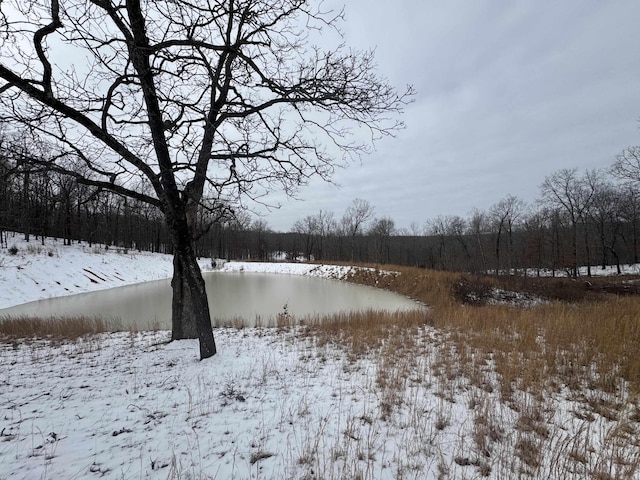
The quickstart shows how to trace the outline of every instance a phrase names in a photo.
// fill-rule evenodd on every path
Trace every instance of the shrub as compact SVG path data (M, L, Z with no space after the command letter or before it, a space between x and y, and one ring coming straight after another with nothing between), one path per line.
M493 287L488 281L480 277L464 277L451 285L451 293L454 299L464 304L477 305L486 305L492 297Z
M8 249L9 253L10 254L15 256L17 254L19 250L17 246L15 245L13 245Z

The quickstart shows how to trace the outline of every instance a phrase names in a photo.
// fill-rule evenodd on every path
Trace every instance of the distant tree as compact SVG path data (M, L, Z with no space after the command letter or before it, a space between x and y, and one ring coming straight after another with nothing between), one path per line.
M488 230L488 214L483 210L476 208L471 213L471 217L467 224L467 232L474 237L476 246L478 250L480 258L480 271L487 272L487 264L485 250L483 243L483 239Z
M267 233L271 231L267 221L259 217L252 222L250 229L253 239L253 247L252 249L253 253L252 258L263 261L267 260L269 256L269 248L267 242Z
M420 236L423 234L423 230L417 222L413 221L409 224L409 225L408 229L404 229L402 233L409 236L415 237Z
M5 150L6 144L6 137L0 125L0 203L3 207L0 210L0 248L7 246L6 234L10 224L9 213L11 204L13 200L13 190L12 186L13 166L8 154L8 150Z
M229 259L246 259L250 258L250 254L247 235L253 220L248 212L242 210L238 212L229 220L225 224L228 236L228 242L226 258Z
M304 246L304 257L309 261L313 259L320 260L324 257L327 237L331 234L336 233L337 227L333 212L320 210L316 215L308 215L302 219L297 220L292 227L292 232L296 233L301 239Z
M464 228L464 221L461 217L449 215L440 215L427 221L425 228L427 234L436 237L438 244L438 268L445 270L451 267L448 262L449 258L447 247L454 235L461 235Z
M337 232L337 224L334 213L331 211L326 211L320 210L316 216L317 229L318 235L318 241L316 247L316 260L320 260L324 259L327 251L327 245L329 237L333 237Z
M73 176L79 181L151 204L163 212L183 286L173 293L189 295L192 312L177 321L194 323L200 343L200 358L207 358L216 352L205 285L196 258L193 229L198 208L207 195L227 204L259 198L275 187L291 194L314 175L328 180L338 159L366 152L374 140L402 126L395 118L412 94L410 87L402 95L376 74L373 53L350 50L341 45L325 50L309 44L310 32L337 31L343 17L304 0L180 0L145 2L138 0L3 0L0 5L2 43L0 49L0 121L11 129L49 141L51 155L45 163L49 169ZM325 143L338 150L326 150Z
M374 219L369 229L368 234L373 237L374 243L374 262L390 263L390 237L395 234L395 222L389 217L382 217L380 218Z
M494 226L496 238L495 243L495 248L496 262L495 275L499 274L501 267L502 240L502 236L506 231L507 237L507 246L508 260L507 267L510 271L513 266L513 227L523 214L526 206L524 201L513 195L508 195L499 201L490 208L489 215Z
M374 207L367 201L362 199L356 198L346 210L341 221L343 232L350 238L351 246L351 261L355 260L356 237L364 232L367 222L373 218L374 212Z
M622 180L631 181L640 184L640 146L632 146L625 149L617 155L616 159L611 168L611 174Z
M640 146L631 146L623 150L617 157L610 170L611 174L623 182L623 188L625 192L625 199L621 205L622 209L622 214L631 225L632 229L631 249L633 253L633 263L639 263L638 244L638 225L640 222L640 196L639 192L640 188Z
M619 213L622 219L629 224L631 231L631 238L630 240L623 236L623 239L632 253L632 263L639 263L640 259L639 257L640 213L640 192L635 184L624 184L619 192L620 208Z
M77 231L74 227L74 207L78 192L78 184L72 176L61 173L53 175L54 187L57 193L58 201L60 207L58 224L63 226L63 239L65 245L71 245L75 236L77 240Z
M423 229L418 222L412 221L408 227L397 229L396 233L398 237L405 237L400 248L400 255L401 261L398 263L416 266L420 264L420 251L421 245L424 242Z
M525 248L524 261L527 267L536 268L536 276L540 276L544 267L548 266L549 260L548 256L550 252L548 247L550 243L551 217L551 213L548 208L539 207L525 216L522 223L526 239L525 244Z
M618 274L621 274L620 260L617 247L618 239L621 232L621 201L622 197L616 188L609 182L602 181L597 188L588 211L589 218L595 226L597 232L600 245L600 261L603 271L609 263L607 259L607 253L611 253L616 263Z
M582 177L578 176L577 169L562 169L547 177L541 186L542 201L552 208L562 209L569 219L571 228L571 247L572 257L571 274L574 278L578 276L579 259L578 254L578 227L585 217L594 195L597 181L597 172L586 172Z
M37 178L41 172L31 170L28 162L30 157L29 150L38 150L40 146L34 142L29 143L27 139L14 135L3 133L0 143L1 154L4 160L5 174L3 180L7 186L11 185L15 194L12 213L15 217L14 225L24 236L24 240L29 242L31 234L30 226L33 222L34 200L42 193L34 190L33 180Z
M293 226L292 231L300 236L304 247L304 257L309 261L311 260L316 236L319 230L316 216L312 215L308 215L302 219L296 221Z
M434 236L437 240L437 263L432 262L434 267L442 270L446 269L445 257L446 245L446 216L440 215L426 221L424 229L427 235Z

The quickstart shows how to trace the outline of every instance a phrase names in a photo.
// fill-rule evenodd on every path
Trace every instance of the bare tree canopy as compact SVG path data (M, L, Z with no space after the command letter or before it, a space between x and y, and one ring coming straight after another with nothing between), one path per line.
M579 178L578 171L574 169L562 169L549 176L547 176L541 186L542 202L550 207L559 209L565 212L570 221L572 233L572 263L571 268L573 277L578 277L578 223L585 220L600 181L600 174L596 171L587 171Z
M611 167L611 171L614 176L620 179L635 182L640 182L640 146L632 146L624 149L621 153L617 155L616 160Z
M342 218L342 225L348 235L353 237L364 232L364 225L374 216L374 207L367 201L356 197L346 210Z
M355 240L356 236L362 234L365 229L366 223L373 218L374 212L374 207L367 201L362 199L356 198L349 206L346 210L341 220L341 225L345 233L350 237L351 247L351 261L355 261Z
M508 267L510 272L512 267L511 263L513 241L512 236L514 224L518 222L526 207L525 202L519 198L509 194L491 207L489 211L489 217L494 224L494 228L496 233L496 242L495 246L496 256L496 275L498 275L500 270L501 240L502 233L506 231L508 235Z
M67 172L83 183L111 190L157 206L164 214L174 244L176 261L190 293L203 358L216 353L204 286L192 246L195 211L205 195L227 205L260 198L274 188L292 194L313 175L329 180L333 170L345 158L368 151L372 141L403 127L397 116L412 94L410 86L401 94L376 74L372 51L356 52L340 44L326 51L311 43L319 31L339 32L341 13L324 11L320 3L301 0L190 0L154 1L132 0L3 0L0 6L0 119L9 129L47 142L50 151L46 159L32 159L60 172Z

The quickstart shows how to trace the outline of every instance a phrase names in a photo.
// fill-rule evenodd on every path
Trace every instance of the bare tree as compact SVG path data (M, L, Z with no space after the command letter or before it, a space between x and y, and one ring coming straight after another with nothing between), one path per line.
M400 94L376 74L373 52L355 52L341 45L325 50L310 44L310 34L326 29L338 32L342 13L327 12L305 0L175 0L163 2L136 0L5 0L0 5L0 121L50 143L49 168L72 175L79 181L157 206L164 215L174 250L180 278L191 301L192 314L187 320L195 323L203 359L216 353L204 281L196 259L192 233L197 209L206 195L228 205L260 198L275 187L291 194L313 176L329 179L338 159L368 152L371 142L403 126L396 118L412 93L410 88ZM77 174L76 164L84 164L88 173Z
M374 209L372 205L367 201L362 199L356 198L347 209L344 214L341 221L345 235L349 237L351 242L351 261L355 260L356 237L361 234L362 234L367 222L373 217Z
M390 263L391 254L390 251L391 249L389 240L391 236L396 233L395 222L389 217L382 217L374 220L369 229L368 234L373 237L374 243L374 258L376 262L386 263Z
M572 257L571 274L574 278L578 276L578 224L583 221L594 196L597 182L597 172L586 172L582 178L578 176L577 169L562 169L547 177L541 186L542 201L551 207L562 209L567 216L571 225L572 239L571 243Z
M253 246L252 250L254 253L254 258L263 261L267 260L269 255L268 254L269 250L266 239L266 234L270 232L271 230L266 220L259 218L252 222L250 229L253 239Z
M620 179L637 183L640 183L640 146L632 146L625 149L617 155L616 159L611 168L611 173L616 177Z
M480 269L483 273L487 271L486 257L483 245L483 238L488 229L488 214L481 209L475 208L471 213L471 217L468 222L468 233L474 237L480 257Z
M536 271L536 276L540 276L544 267L554 265L548 256L552 253L548 247L551 243L550 239L552 235L551 220L553 213L547 208L542 207L536 208L534 207L526 216L523 220L523 229L526 234L525 239L526 246L523 258L528 268L533 267Z
M639 259L638 252L638 218L640 217L638 203L638 186L640 186L640 146L632 146L626 148L618 155L610 170L611 174L625 183L624 188L626 194L622 206L622 212L624 216L632 225L632 243L633 259L634 263L638 263Z
M325 257L327 249L328 238L336 233L337 227L337 223L335 219L333 211L326 211L320 210L316 216L317 221L318 239L316 247L316 260L321 260Z
M602 181L598 186L594 195L588 212L588 216L595 226L600 243L601 265L603 271L608 264L607 257L609 251L615 260L618 275L621 273L620 261L617 246L617 242L621 232L621 212L622 196L614 186L608 182Z
M295 221L292 230L300 236L303 242L304 248L304 256L308 261L315 260L321 260L324 256L326 248L326 242L327 238L330 234L335 233L337 227L333 212L320 210L316 215L308 215L302 219Z
M468 256L468 250L463 238L464 231L466 223L461 217L454 215L440 215L426 222L425 230L428 234L436 237L438 241L438 250L439 268L445 270L452 267L446 259L451 255L447 255L447 244L450 243L449 240L455 240L462 246L466 256Z
M315 240L318 233L318 225L316 216L312 215L308 215L302 219L296 221L293 226L293 231L302 237L304 248L304 257L309 261L311 261Z
M524 212L525 206L524 201L512 195L508 195L499 201L490 208L489 215L493 222L496 235L495 251L496 257L496 263L495 274L498 275L501 267L501 242L502 234L506 231L508 240L507 245L508 261L507 265L509 272L513 266L513 229L514 225L519 219Z
M624 186L620 195L620 215L623 220L630 224L631 228L631 239L629 242L623 235L623 240L627 243L632 253L632 260L634 264L640 262L639 253L639 239L638 241L640 226L640 193L634 185L630 184Z

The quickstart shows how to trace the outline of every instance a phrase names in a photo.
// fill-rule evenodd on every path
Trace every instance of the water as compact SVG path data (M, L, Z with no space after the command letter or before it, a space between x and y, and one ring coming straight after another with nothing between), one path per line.
M279 314L287 313L297 318L333 314L346 311L379 310L395 311L421 308L417 303L397 294L369 287L321 278L295 275L242 273L205 272L204 276L214 325L232 325L236 319L242 319L245 325L274 325ZM171 329L171 289L169 280L160 280L87 293L42 300L0 310L0 317L5 315L54 316L85 316L119 320L124 330L133 327L142 330L158 328Z

